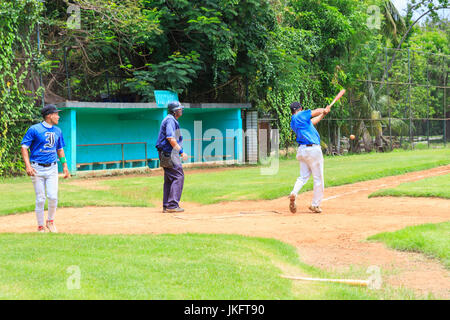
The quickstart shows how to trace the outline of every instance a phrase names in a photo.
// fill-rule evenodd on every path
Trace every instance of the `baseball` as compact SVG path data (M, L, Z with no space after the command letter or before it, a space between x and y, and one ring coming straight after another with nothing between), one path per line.
M353 135L350 135L350 139L353 140L355 139L355 135L351 134Z

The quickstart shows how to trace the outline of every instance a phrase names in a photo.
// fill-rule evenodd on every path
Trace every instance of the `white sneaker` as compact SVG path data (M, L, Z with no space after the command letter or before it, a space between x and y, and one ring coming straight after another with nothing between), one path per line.
M322 209L318 206L312 206L312 204L309 208L309 210L310 210L315 213L321 213L322 211Z
M45 229L44 226L38 226L37 232L41 233L45 233Z
M52 233L56 233L58 232L55 225L54 226L54 221L52 220L48 220L46 224L47 229Z

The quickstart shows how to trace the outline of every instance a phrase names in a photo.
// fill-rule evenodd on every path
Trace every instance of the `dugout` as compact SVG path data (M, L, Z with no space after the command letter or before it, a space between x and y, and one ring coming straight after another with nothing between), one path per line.
M162 120L167 116L168 112L164 104L156 103L81 102L67 101L56 105L61 110L59 126L62 129L66 143L65 152L70 171L73 175L78 171L144 167L157 168L159 164L157 151L155 146ZM185 107L183 114L179 121L183 137L183 148L190 157L188 163L194 163L217 161L227 161L227 163L242 163L244 159L244 133L243 120L251 104L221 103L182 103Z

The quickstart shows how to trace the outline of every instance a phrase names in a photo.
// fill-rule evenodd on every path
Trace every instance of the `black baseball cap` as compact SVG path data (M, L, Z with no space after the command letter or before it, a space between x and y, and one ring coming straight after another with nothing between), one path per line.
M62 110L58 110L55 105L51 104L47 104L49 105L45 105L41 110L41 113L43 117L44 117L48 115L54 113L59 112Z
M290 105L290 109L292 113L299 109L299 108L303 108L303 107L300 102L295 101L297 102L292 102Z

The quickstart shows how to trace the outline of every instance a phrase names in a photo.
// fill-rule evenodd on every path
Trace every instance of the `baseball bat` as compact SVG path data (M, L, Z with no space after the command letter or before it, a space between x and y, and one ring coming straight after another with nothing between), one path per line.
M346 90L344 89L342 89L337 95L329 106L330 107L336 102L345 94Z
M321 282L326 282L343 283L352 285L367 286L368 286L369 282L369 280L364 280L344 279L328 279L316 278L298 277L281 275L282 278L290 279L295 280L314 281Z

